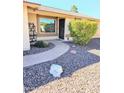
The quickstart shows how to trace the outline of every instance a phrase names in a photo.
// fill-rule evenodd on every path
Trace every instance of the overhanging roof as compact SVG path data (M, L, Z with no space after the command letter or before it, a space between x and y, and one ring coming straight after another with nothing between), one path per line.
M40 4L35 3L26 1L23 1L23 4L27 6L32 8L36 8L40 7Z
M37 9L40 10L51 12L54 12L68 15L74 16L80 18L87 18L96 20L100 20L99 19L89 16L79 13L72 12L70 11L59 9L51 7L47 7L47 6L42 5Z
M31 2L25 1L23 2L26 4L28 5L26 6L33 8L37 8L37 10L42 11L52 12L57 13L63 14L76 17L80 18L84 18L91 19L99 21L99 19L89 16L79 13L77 13L65 10L55 8L46 6L39 4Z

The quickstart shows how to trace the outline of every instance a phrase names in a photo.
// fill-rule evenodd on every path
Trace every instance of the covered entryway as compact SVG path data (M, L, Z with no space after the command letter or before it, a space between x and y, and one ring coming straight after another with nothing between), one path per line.
M59 37L60 39L64 39L64 35L65 25L65 19L59 19Z

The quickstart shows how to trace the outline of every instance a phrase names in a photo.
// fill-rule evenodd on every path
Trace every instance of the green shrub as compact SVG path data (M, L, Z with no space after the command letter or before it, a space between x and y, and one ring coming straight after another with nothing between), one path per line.
M74 43L81 45L85 45L91 40L92 36L94 36L97 30L97 23L92 21L86 20L72 20L69 24L69 26L70 34L73 39Z
M48 44L42 41L37 41L34 45L35 47L42 48L48 47Z

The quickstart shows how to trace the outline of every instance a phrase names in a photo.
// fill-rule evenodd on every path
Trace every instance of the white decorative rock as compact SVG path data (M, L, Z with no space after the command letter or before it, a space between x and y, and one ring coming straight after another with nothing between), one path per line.
M76 50L71 50L70 53L75 54L77 53Z
M52 64L50 68L50 74L51 74L55 77L61 77L61 73L63 72L62 66L61 66L57 64Z

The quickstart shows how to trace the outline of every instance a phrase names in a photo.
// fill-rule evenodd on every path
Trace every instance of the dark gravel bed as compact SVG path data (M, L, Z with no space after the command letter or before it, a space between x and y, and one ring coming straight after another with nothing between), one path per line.
M28 55L30 55L40 53L46 51L55 47L55 45L51 43L49 43L49 46L45 48L39 48L32 46L30 50L28 51L23 51L23 56Z
M24 86L26 93L28 93L28 92L37 88L42 85L44 85L54 80L58 79L60 78L54 78L49 72L49 71L51 64L58 64L62 66L64 71L63 72L61 76L61 78L63 77L67 77L71 76L71 74L77 70L89 65L92 64L96 63L100 61L100 57L96 55L89 53L88 50L93 48L93 49L95 48L100 49L99 42L100 44L99 40L96 39L96 40L90 42L87 46L83 47L76 45L76 47L72 47L74 44L71 42L64 42L70 46L70 47L69 51L58 58L54 60L43 63L38 64L31 66L25 67L23 68L23 72L24 78L23 76L24 82ZM76 54L73 54L69 52L72 50L76 50ZM95 43L92 43L93 42Z
M86 45L88 46L86 46L88 50L93 49L100 50L100 38L94 38Z

